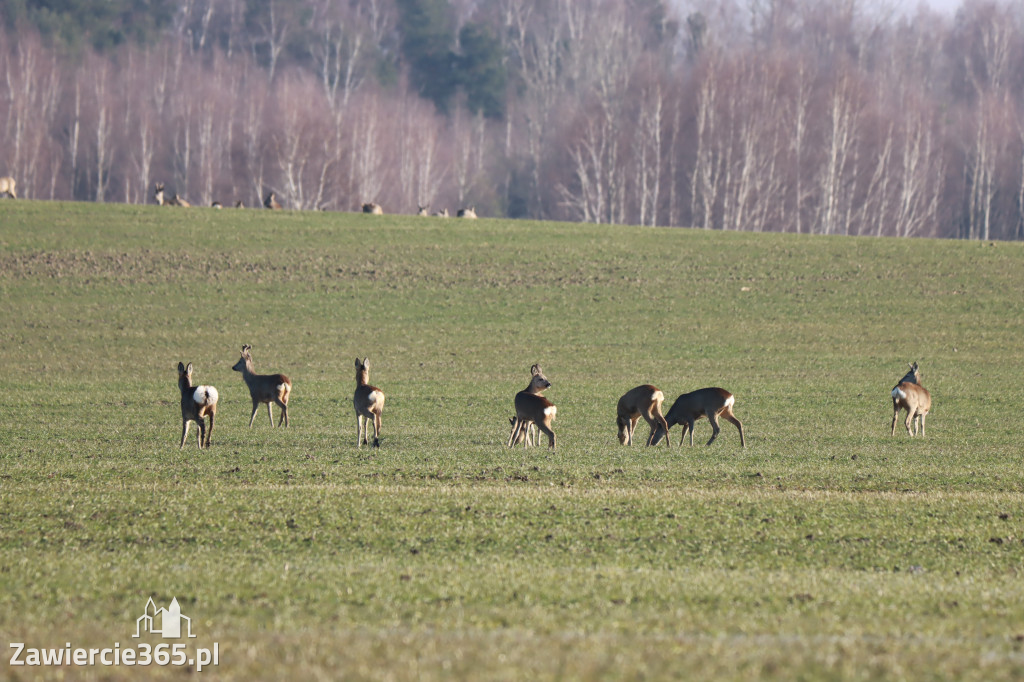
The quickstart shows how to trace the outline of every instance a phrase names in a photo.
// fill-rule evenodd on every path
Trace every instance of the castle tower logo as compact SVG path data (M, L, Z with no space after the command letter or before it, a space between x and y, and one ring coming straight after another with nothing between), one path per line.
M159 634L165 639L178 639L182 637L183 625L187 638L196 638L192 631L190 618L181 614L180 606L175 597L167 608L157 608L151 596L146 605L144 615L138 618L136 632L132 638L139 638L144 633Z

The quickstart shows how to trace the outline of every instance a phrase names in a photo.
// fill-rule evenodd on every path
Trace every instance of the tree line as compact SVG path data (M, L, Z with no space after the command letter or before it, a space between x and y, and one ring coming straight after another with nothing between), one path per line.
M0 173L16 177L20 197L149 203L156 180L194 204L256 204L272 189L287 209L353 210L372 200L392 213L475 204L481 215L800 233L1024 239L1024 7L995 0L967 0L952 17L922 9L902 14L864 0L676 0L192 0L141 4L127 0L68 0L62 13L37 0L17 0L0 9L6 30L0 36Z

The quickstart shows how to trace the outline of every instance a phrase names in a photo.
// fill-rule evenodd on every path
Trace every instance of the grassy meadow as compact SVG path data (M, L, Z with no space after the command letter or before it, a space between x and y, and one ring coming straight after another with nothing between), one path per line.
M208 679L483 680L531 679L1019 680L1024 674L1024 380L1024 244L801 236L508 221L0 201L0 647L0 679L177 679L182 668L11 667L9 641L36 647L128 647L149 596L161 607L177 597L197 636L188 648L220 645L220 663L201 672ZM728 422L711 448L707 421L698 423L695 446L649 448L620 446L615 437L615 404L621 393L643 382L658 385L668 398L708 385L733 391L748 447ZM551 379L559 448L505 449L514 393L526 386L533 362ZM217 386L221 395L212 449L181 449L177 362L194 362L196 382ZM270 429L264 407L249 430L250 401L235 364L242 343L252 344L257 370L291 377L290 429ZM891 388L915 359L934 400L925 438L890 437ZM380 450L357 449L352 397L355 356L371 358L371 381L387 394Z

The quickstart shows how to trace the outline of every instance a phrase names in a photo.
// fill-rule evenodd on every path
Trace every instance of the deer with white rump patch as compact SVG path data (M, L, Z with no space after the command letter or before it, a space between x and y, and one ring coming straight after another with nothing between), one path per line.
M918 422L921 435L925 436L925 418L930 411L931 403L931 397L929 391L920 385L920 375L918 363L916 361L910 365L910 370L891 391L894 412L892 420L891 436L895 434L896 424L900 409L907 410L905 425L910 436L916 435L916 427Z
M645 444L651 445L658 427L662 428L665 433L666 445L669 445L668 436L668 425L662 413L662 404L664 400L664 393L652 385L641 385L630 390L619 399L617 407L617 417L618 437L620 444L632 445L633 435L637 422L641 416L646 420L650 427L650 434Z
M710 387L680 395L665 416L667 427L660 426L652 438L651 445L656 445L663 435L667 438L667 429L676 424L683 424L683 431L680 437L680 447L688 429L692 447L695 422L706 416L713 427L713 433L706 445L710 445L716 439L720 432L718 417L722 417L736 426L740 435L741 447L746 447L742 423L735 416L732 410L735 403L735 397L723 388Z
M199 429L197 440L199 449L209 448L213 430L216 410L219 397L217 390L212 386L192 386L193 366L191 362L186 366L179 361L178 366L178 384L181 395L182 433L180 449L184 447L191 421L197 422ZM209 426L207 427L205 421L205 416L209 416Z
M529 428L531 422L542 432L548 435L550 448L555 449L556 437L550 425L557 414L557 407L542 395L543 391L550 388L551 384L544 375L539 365L535 364L531 369L531 380L526 389L517 393L514 399L516 414L507 447L512 447L524 439L519 436Z
M251 354L251 346L247 344L242 346L240 360L231 368L242 373L242 377L249 389L253 407L249 425L250 429L260 404L266 403L271 426L274 426L272 414L272 403L278 404L282 411L278 426L283 423L286 428L289 424L287 405L292 387L291 381L284 374L256 375Z
M4 177L0 177L0 195L6 194L10 196L10 198L17 199L17 195L15 190L16 186L16 182L14 178L9 176Z
M367 357L361 361L357 357L355 361L356 379L356 388L353 399L357 422L357 448L368 443L368 428L372 421L374 436L373 447L379 447L379 439L381 427L381 417L385 399L384 393L378 388L369 384L369 362Z

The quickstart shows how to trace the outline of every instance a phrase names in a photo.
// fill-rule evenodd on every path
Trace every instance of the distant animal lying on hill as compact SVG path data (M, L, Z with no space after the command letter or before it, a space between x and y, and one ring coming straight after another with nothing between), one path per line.
M381 206L373 202L371 202L362 204L362 212L367 214L378 215L383 215L383 211Z
M165 206L164 188L164 184L160 182L156 182L154 186L154 197L157 205L161 206Z
M920 374L918 362L914 361L910 366L910 370L891 391L894 411L891 428L891 436L895 434L896 423L900 409L907 411L905 423L908 433L912 438L916 434L918 422L920 434L925 436L925 419L931 408L931 397L929 391L920 385Z
M222 209L222 205L220 201L214 201L212 202L211 207L215 209Z
M421 205L417 204L418 206L417 216L429 216L429 204L425 205Z
M667 437L667 429L676 424L683 424L683 430L680 436L680 447L688 430L690 435L690 445L693 446L693 434L695 422L706 416L713 427L713 433L706 445L710 445L716 439L720 432L718 421L719 416L733 423L738 429L741 440L741 447L746 447L742 423L734 415L732 409L735 403L734 395L722 388L710 387L680 395L665 416L667 426L659 426L651 440L651 445L656 445L663 436Z
M3 177L0 177L0 195L7 194L10 198L17 199L16 189L16 182L14 178L10 176Z
M472 219L477 219L477 215L474 206L469 206L471 207L463 208L458 210L457 217L461 218Z
M181 362L178 362L178 383L181 396L182 431L180 450L184 447L191 421L197 422L199 429L197 440L199 449L210 447L217 405L219 398L217 389L212 386L192 386L193 366L191 362L186 366ZM209 416L209 427L205 423L205 416Z
M267 195L263 202L265 208L275 210L280 210L282 207L280 203L276 200L275 192L271 191Z
M437 217L449 218L449 212L447 208L444 208L439 211L436 211L433 215Z

